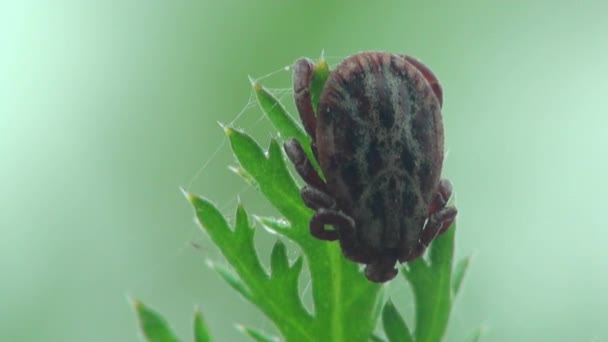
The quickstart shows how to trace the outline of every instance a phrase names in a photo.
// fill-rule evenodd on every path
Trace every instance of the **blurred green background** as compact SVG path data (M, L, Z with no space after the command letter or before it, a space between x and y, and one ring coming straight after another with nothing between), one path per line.
M126 298L130 294L164 313L182 337L189 339L193 306L200 305L217 341L247 340L232 325L239 322L274 332L272 325L205 266L205 258L219 259L217 251L195 225L191 209L178 187L213 198L228 216L232 216L238 194L251 213L272 214L272 208L225 167L234 162L217 120L245 128L266 144L273 133L260 111L249 105L251 92L247 76L259 77L280 69L302 55L317 57L323 48L331 64L358 50L379 49L412 54L431 66L443 84L447 158L444 173L455 185L458 209L457 256L475 255L451 321L447 341L461 341L481 324L485 341L604 341L608 339L608 262L606 212L607 175L608 81L608 3L599 1L452 1L346 1L342 2L280 1L7 1L0 5L0 341L137 341L136 320ZM402 278L388 286L402 312L412 311ZM289 71L282 71L260 82L276 88L289 88ZM259 234L260 254L266 258L273 238L264 232Z

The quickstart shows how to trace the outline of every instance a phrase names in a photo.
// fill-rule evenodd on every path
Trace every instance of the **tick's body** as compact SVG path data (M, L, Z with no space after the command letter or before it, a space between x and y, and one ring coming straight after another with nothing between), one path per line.
M307 205L317 211L311 221L311 233L319 238L329 240L339 239L345 256L355 261L367 264L366 275L370 280L382 282L391 279L397 273L393 268L396 261L410 260L421 254L432 238L447 228L457 212L454 207L444 207L452 189L448 181L440 181L443 158L443 127L441 117L441 89L436 79L429 69L410 57L381 52L363 52L348 57L332 71L323 88L316 113L311 112L309 85L313 64L304 58L296 62L294 70L294 87L297 106L306 129L312 137L317 159L326 178L326 184L314 173L296 140L286 142L286 151L301 175L312 187L302 189L302 196ZM325 230L325 224L334 226L335 230Z

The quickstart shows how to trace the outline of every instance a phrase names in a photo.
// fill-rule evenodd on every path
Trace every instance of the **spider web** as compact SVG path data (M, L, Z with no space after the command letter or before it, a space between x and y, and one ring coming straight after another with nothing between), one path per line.
M193 221L182 244L148 263L135 277L127 294L132 293L143 296L160 292L157 284L170 269L179 268L182 262L194 254L200 258L201 264L211 260L221 263L225 262L210 240ZM192 175L181 185L185 191L212 197L217 194L204 190L216 182L212 177L222 172L228 173L226 167L236 166L228 139L222 132L222 139L216 142L208 154L200 161L198 169L193 170ZM271 138L277 138L277 133L257 103L254 92L250 90L248 96L240 110L226 123L218 122L217 130L221 132L222 127L243 127L263 148L267 148ZM232 224L235 219L235 208L239 202L245 203L249 212L264 215L275 215L269 203L249 185L239 180L235 180L234 184L239 184L236 191L226 191L226 199L215 201L217 207ZM295 121L299 122L292 103L293 93L291 85L291 66L287 65L259 77L250 77L251 81L259 82L283 104ZM300 292L304 298L308 292L311 303L309 274L307 268L303 268L301 277ZM265 331L276 333L274 326L265 316L258 315L255 322L249 322ZM289 259L294 261L301 252L296 245L283 239L286 244ZM269 269L270 248L257 248L261 262ZM256 234L256 247L263 242L275 241L276 237L269 234ZM200 148L212 141L203 137L200 141ZM185 207L189 204L184 199ZM247 83L247 77L242 80Z

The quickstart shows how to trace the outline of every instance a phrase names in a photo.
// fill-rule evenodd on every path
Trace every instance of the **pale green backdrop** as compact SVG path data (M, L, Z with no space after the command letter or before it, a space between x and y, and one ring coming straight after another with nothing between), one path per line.
M299 55L317 57L323 48L331 63L358 50L380 49L413 54L431 66L443 83L445 99L444 112L448 155L443 173L454 182L459 210L457 255L475 255L449 327L448 341L461 341L480 325L484 327L483 341L608 341L608 236L606 200L608 193L607 129L608 125L608 4L601 1L305 1L15 1L0 1L0 341L137 341L136 322L126 296L144 300L164 314L184 339L189 340L193 306L200 305L218 342L247 340L232 325L240 322L274 332L272 325L205 266L205 258L218 259L217 251L194 224L192 211L180 192L180 185L211 198L231 217L238 193L251 212L270 214L273 209L226 168L233 158L216 121L230 123L245 108L235 124L253 133L266 144L272 132L257 109L246 107L251 93L246 76L260 77L290 64ZM401 278L389 287L401 311L412 311ZM284 71L261 81L276 88L289 88L289 73ZM260 239L261 256L267 256L272 238L262 233Z

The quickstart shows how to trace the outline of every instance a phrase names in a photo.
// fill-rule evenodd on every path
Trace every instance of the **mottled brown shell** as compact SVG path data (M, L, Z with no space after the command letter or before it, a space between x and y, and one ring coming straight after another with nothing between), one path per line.
M319 162L326 178L329 192L334 196L340 208L356 222L356 234L359 243L373 254L394 250L410 250L417 242L439 182L443 159L444 137L441 114L440 90L436 97L433 87L425 78L419 68L402 56L384 52L363 52L351 56L342 61L331 73L324 86L318 105L316 134Z

